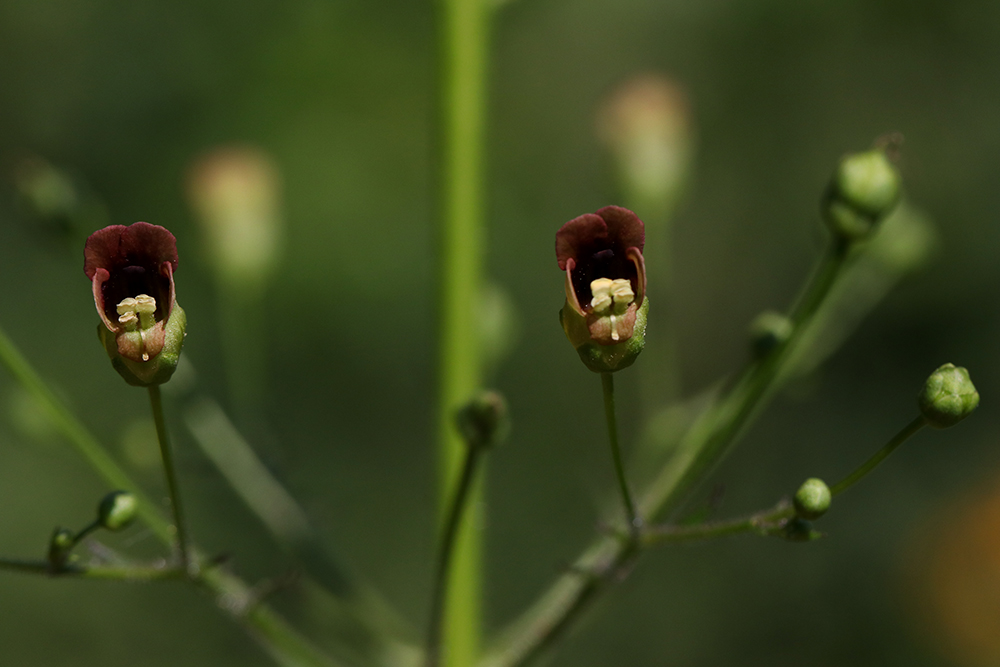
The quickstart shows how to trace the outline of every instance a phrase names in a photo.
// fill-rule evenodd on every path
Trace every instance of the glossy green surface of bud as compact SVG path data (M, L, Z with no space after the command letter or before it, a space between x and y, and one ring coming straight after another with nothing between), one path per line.
M470 447L480 447L487 448L496 445L505 437L509 427L509 422L506 402L502 395L494 391L484 391L460 408L456 416L457 427L462 437Z
M766 311L759 314L751 324L750 329L751 348L754 358L762 358L775 348L782 344L792 335L793 325L790 319L783 314L773 311Z
M102 527L113 532L126 528L134 519L137 512L137 501L134 495L125 491L115 491L106 495L101 501L98 507L98 521Z
M586 321L571 308L565 305L560 312L560 317L567 336L573 343L580 358L589 369L597 373L617 371L632 365L645 346L645 334L649 304L648 295L636 311L635 323L631 337L621 342L610 345L603 345L589 339Z
M796 513L799 518L810 520L814 520L822 516L829 508L831 501L831 491L823 480L816 478L809 478L800 487L793 498L793 502Z
M824 195L822 206L823 215L834 234L847 241L859 240L868 236L879 222L894 209L900 198L901 180L899 173L883 149L879 148L865 152L848 155L841 160Z
M930 375L918 397L918 402L920 410L929 425L935 428L947 428L960 422L978 407L980 398L972 382L967 369L948 363L940 367Z
M60 567L65 564L70 551L73 547L75 543L75 536L72 530L60 527L56 527L50 539L48 554L48 558L51 564L55 567Z

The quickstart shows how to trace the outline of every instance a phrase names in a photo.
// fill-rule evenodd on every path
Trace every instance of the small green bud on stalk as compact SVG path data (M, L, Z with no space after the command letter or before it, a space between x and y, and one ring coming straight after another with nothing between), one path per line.
M137 501L134 495L125 491L115 491L108 494L101 500L97 511L99 524L104 528L111 531L121 530L128 526L135 518L137 511Z
M900 198L902 179L883 148L877 148L866 152L848 155L841 160L823 197L822 210L826 222L837 237L848 242L860 240L870 235L880 221L894 209Z
M459 410L456 416L457 428L465 441L471 448L489 448L502 441L509 429L509 423L506 402L502 395L494 391L483 391Z
M918 402L920 410L929 425L935 428L943 429L955 425L969 415L978 407L980 398L972 382L967 369L948 363L940 367L930 375L918 397Z
M758 315L750 326L751 349L755 358L759 359L765 356L772 350L785 342L792 335L793 325L790 319L783 314L773 311L765 311Z
M797 516L802 519L815 520L822 516L829 508L831 501L831 491L825 482L817 478L809 478L800 486L793 499L793 503Z
M48 555L48 559L53 568L59 569L64 566L70 551L76 543L75 535L71 530L61 527L57 527L50 538Z

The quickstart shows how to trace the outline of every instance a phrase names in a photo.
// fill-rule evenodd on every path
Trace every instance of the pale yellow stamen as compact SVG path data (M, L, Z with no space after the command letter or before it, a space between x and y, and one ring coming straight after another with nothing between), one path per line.
M137 328L139 323L139 319L134 312L126 312L118 318L120 324L121 324L125 327L126 331L135 331Z
M136 308L136 300L132 298L126 298L120 302L117 306L117 311L119 315L125 315L129 313L134 313Z
M140 325L143 330L148 329L155 325L154 315L156 308L156 301L153 297L143 294L135 296L135 309L138 314L140 321Z
M600 278L591 282L591 290L593 297L590 304L593 311L602 316L606 314L610 317L612 340L617 341L620 337L618 331L618 318L626 312L628 305L632 303L635 297L629 279L616 279Z
M612 303L611 291L613 284L612 280L605 278L601 278L591 282L591 290L593 297L590 305L593 310L600 313L608 309Z

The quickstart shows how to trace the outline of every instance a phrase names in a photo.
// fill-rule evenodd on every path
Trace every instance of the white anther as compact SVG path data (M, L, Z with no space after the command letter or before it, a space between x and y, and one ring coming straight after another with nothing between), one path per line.
M132 331L138 326L139 320L134 312L125 312L124 314L120 315L118 319L120 324L122 324L127 330Z
M591 290L593 297L590 304L592 309L598 312L602 312L610 308L613 300L611 292L613 281L606 278L600 278L591 282Z
M136 296L134 300L136 313L151 314L155 312L156 306L156 302L154 298L148 295L142 294Z
M134 313L136 309L136 300L130 297L121 301L117 306L117 311L119 315L124 315L130 313Z
M634 300L635 295L628 280L624 279L617 279L613 281L610 291L612 297L616 304L629 304Z

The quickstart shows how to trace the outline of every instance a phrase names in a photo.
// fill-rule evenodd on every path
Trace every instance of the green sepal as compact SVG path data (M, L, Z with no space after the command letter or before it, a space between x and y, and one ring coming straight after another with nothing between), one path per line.
M602 345L591 340L585 320L570 307L564 306L560 313L560 318L567 336L574 345L583 363L592 371L598 373L617 371L632 365L645 346L645 334L649 304L649 299L646 295L636 313L636 319L632 336L627 340L611 345Z
M134 361L119 354L116 335L102 324L98 324L98 335L115 369L127 383L133 386L146 387L165 383L170 379L178 363L185 336L186 324L186 315L180 305L174 304L170 316L164 325L164 346L159 354L147 361Z

